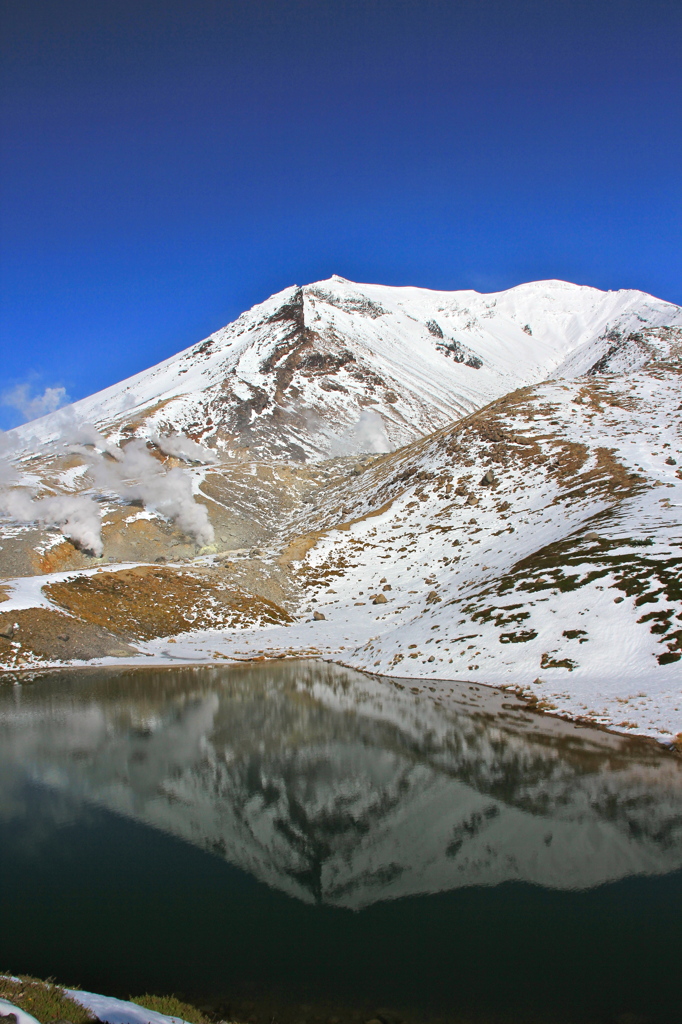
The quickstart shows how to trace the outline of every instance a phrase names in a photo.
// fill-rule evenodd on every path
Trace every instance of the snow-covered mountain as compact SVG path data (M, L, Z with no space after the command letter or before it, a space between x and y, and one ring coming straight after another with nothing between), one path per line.
M469 291L441 292L418 288L357 284L336 277L301 288L294 286L272 296L208 338L152 368L81 401L70 409L77 421L94 422L119 441L134 434L145 437L181 432L220 451L246 450L258 457L305 459L360 451L381 451L399 447L456 419L515 389L554 376L584 374L601 361L602 367L625 369L645 362L656 328L682 326L681 308L635 290L607 292L559 281L533 282L490 295ZM30 425L20 433L44 437L60 432L63 412Z
M682 309L635 291L609 293L559 282L537 282L494 295L361 286L335 279L275 295L200 345L71 409L15 431L0 495L0 664L10 671L111 656L162 663L316 655L387 676L408 677L447 698L449 680L466 678L521 691L540 708L658 737L682 749L679 672L682 656L681 523L682 493Z

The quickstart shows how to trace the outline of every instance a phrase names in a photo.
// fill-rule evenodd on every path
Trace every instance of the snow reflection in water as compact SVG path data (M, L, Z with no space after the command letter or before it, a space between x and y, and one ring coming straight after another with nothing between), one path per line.
M682 764L654 745L531 714L507 694L461 684L446 705L341 667L313 662L287 662L225 669L105 670L50 676L30 684L0 687L0 821L19 813L15 787L24 777L85 806L98 806L162 830L220 856L270 886L303 901L359 909L377 901L518 879L557 889L582 889L636 874L665 874L682 866Z

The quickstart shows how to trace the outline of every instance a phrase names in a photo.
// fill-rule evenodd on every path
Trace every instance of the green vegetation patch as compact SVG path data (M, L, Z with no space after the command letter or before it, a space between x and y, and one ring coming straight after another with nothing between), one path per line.
M169 1016L177 1017L192 1024L210 1024L209 1019L195 1007L180 1000L175 995L165 996L146 994L141 996L131 996L130 1001L149 1010Z
M49 980L45 981L29 976L13 977L9 975L0 975L0 997L6 1000L37 1019L42 1024L60 1020L68 1021L72 1024L92 1024L96 1019L90 1012L68 996L60 986ZM163 996L147 994L130 997L130 1001L148 1010L178 1018L193 1024L211 1024L210 1019L195 1007L182 1001L173 995Z
M49 981L44 981L28 976L11 977L3 974L0 978L0 996L34 1017L43 1024L57 1020L67 1020L74 1024L87 1024L95 1019L91 1013L66 995L59 986Z

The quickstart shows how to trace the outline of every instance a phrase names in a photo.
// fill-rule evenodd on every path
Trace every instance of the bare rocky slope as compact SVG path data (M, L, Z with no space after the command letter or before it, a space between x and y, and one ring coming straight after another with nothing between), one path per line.
M605 293L561 282L537 282L491 296L358 285L337 278L279 294L184 354L53 416L12 432L4 465L1 567L0 660L11 671L87 659L202 660L318 655L384 675L406 678L442 697L451 678L468 678L521 690L539 707L674 741L682 726L679 662L682 655L681 401L682 309L638 292Z

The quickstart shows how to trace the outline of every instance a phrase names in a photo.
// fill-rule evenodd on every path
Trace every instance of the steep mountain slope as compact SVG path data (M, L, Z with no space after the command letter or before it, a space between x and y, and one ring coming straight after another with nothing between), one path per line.
M642 354L629 335L663 326L682 325L682 309L637 291L604 292L559 281L534 282L499 293L451 292L357 284L337 277L301 288L293 287L271 297L197 345L132 378L75 404L68 412L40 420L19 432L26 438L34 433L43 439L60 435L69 419L95 423L114 440L182 432L220 452L248 452L251 457L304 459L362 451L384 451L406 444L520 386L556 375L576 376L620 349Z

